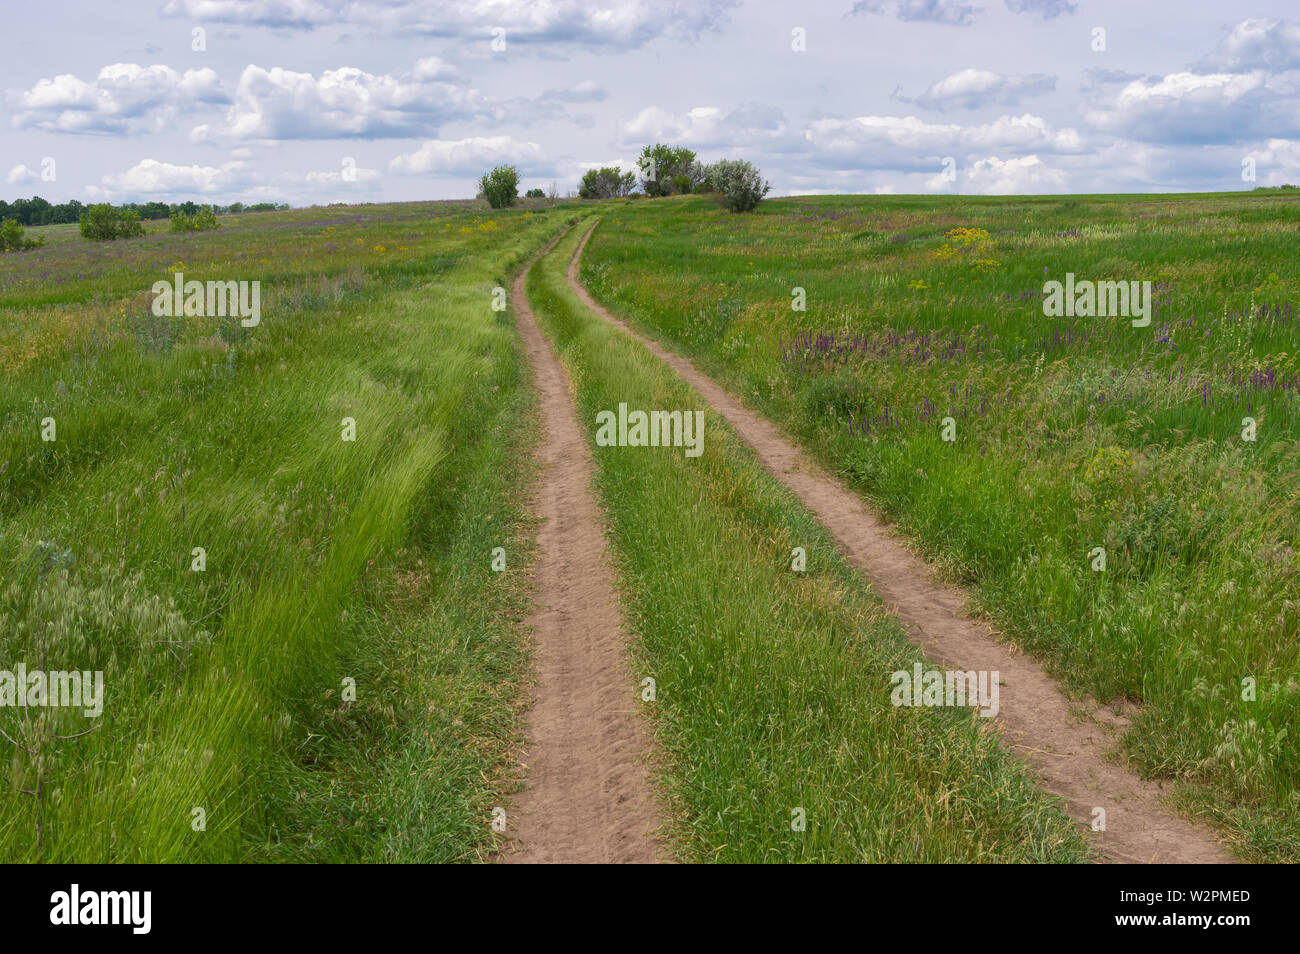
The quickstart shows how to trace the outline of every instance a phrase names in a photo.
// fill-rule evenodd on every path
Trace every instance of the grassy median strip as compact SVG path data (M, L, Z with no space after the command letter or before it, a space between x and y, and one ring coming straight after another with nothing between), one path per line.
M580 236L576 229L529 276L530 300L575 383L580 417L593 433L598 489L609 518L612 544L630 622L636 633L634 670L642 681L645 710L657 730L660 780L674 820L672 835L679 855L688 860L745 862L786 861L1076 862L1086 858L1082 841L1060 810L1031 784L989 725L969 708L906 708L891 704L891 674L924 661L863 580L840 559L830 538L785 489L763 472L749 451L685 384L642 347L590 314L568 290L563 273ZM595 446L598 413L618 411L621 403L631 410L704 411L703 454L689 457L685 447ZM807 553L806 572L792 570L793 549Z

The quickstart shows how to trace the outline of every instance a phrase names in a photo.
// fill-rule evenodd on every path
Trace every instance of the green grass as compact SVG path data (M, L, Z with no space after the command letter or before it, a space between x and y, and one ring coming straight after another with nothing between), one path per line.
M785 489L768 476L720 418L708 412L703 455L690 460L680 448L594 447L597 477L630 626L636 635L632 668L636 681L655 679L656 699L643 707L656 729L658 766L677 853L686 860L730 862L967 862L1080 861L1086 856L1081 839L1053 802L1036 790L985 722L967 710L898 708L890 704L890 674L922 658L860 577L841 560L831 539ZM529 274L529 297L574 381L579 415L594 437L596 414L625 402L634 410L705 409L702 400L643 347L598 320L577 302L562 277L582 229L577 229ZM791 571L791 549L807 548L808 572ZM805 811L806 831L791 828L795 809Z
M489 813L508 789L526 666L523 635L529 523L518 501L518 478L526 474L532 398L512 324L490 309L491 289L565 224L563 210L482 214L433 204L247 215L213 233L151 236L105 249L62 245L0 259L0 363L0 667L104 670L106 707L89 735L57 740L90 727L81 714L49 709L0 711L8 781L0 798L0 854L20 861L465 860L491 847ZM180 261L188 278L261 279L263 324L251 330L220 319L151 319L146 291ZM494 575L489 568L492 546L506 546L511 570ZM41 442L39 421L56 419L57 441ZM191 572L191 549L206 548L207 571ZM344 417L356 420L356 442L340 440ZM346 679L356 680L356 702L340 701ZM191 827L198 807L206 815L206 831Z
M1188 810L1213 817L1245 857L1300 859L1300 593L1300 391L1300 272L1294 252L1300 200L1284 192L1221 195L966 198L814 197L766 201L754 215L730 215L702 197L623 204L607 215L585 255L584 280L599 299L700 366L805 443L898 522L977 597L1011 640L1038 656L1074 690L1140 705L1125 747L1142 774L1168 779ZM1124 319L1050 319L1042 311L1043 282L1069 273L1095 280L1152 280L1159 309L1149 328L1134 328ZM956 227L986 231L966 247L945 234ZM936 439L946 416L958 423L955 444ZM1105 546L1108 569L1093 573L1089 553ZM1257 441L1241 440L1244 417L1257 420ZM792 310L796 287L806 292L807 311ZM1254 700L1242 698L1246 677L1258 686Z

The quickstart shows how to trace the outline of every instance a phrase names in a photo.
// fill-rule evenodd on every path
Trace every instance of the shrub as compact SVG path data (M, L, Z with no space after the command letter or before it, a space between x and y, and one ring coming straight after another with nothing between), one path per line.
M146 233L136 210L114 209L110 204L96 204L91 206L80 216L80 230L84 239L95 241L105 241L142 236Z
M14 219L5 219L0 225L0 252L13 251L22 251L44 246L44 238L34 240L24 238L24 228Z
M511 206L518 196L517 188L520 176L518 171L513 165L497 166L489 173L482 176L479 183L481 192L493 209Z
M171 214L170 232L183 232L213 230L221 227L215 213L211 207L204 207L193 213L187 213L179 210Z
M703 168L696 160L696 153L686 148L657 143L643 148L638 161L641 168L641 186L646 195L653 197L670 195L675 191L681 193L691 193L703 177Z
M631 172L624 173L615 167L592 168L584 174L578 196L585 199L603 199L625 197L630 194L636 185L636 175Z
M721 160L706 169L705 176L710 188L719 191L727 207L734 212L751 212L771 189L771 184L762 178L761 172L746 160Z
M534 188L528 190L525 194L525 198L534 198L539 199L547 197L541 188Z

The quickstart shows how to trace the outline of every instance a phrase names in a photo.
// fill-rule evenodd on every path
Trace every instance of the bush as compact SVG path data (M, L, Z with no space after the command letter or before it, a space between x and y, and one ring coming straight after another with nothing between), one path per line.
M745 160L721 160L707 169L706 180L710 188L719 191L727 207L734 212L751 212L771 189L771 184L763 179L760 171Z
M142 236L146 233L136 210L114 209L110 204L96 204L91 206L80 216L80 230L84 239L95 241L105 241Z
M215 213L211 207L204 207L193 213L187 213L179 210L172 213L170 231L174 233L211 230L221 227Z
M636 175L631 172L624 173L614 166L589 169L583 177L578 196L585 199L603 199L625 197L631 193L636 185Z
M638 161L641 168L641 186L646 195L653 197L670 195L675 191L681 193L691 193L703 177L703 168L696 160L696 153L684 147L674 147L657 143L651 146L644 147Z
M44 245L44 238L33 240L24 238L24 228L14 219L5 219L0 225L0 252L30 250Z
M517 188L520 176L518 170L512 165L495 167L491 172L482 176L479 184L481 193L494 209L512 206L518 195Z

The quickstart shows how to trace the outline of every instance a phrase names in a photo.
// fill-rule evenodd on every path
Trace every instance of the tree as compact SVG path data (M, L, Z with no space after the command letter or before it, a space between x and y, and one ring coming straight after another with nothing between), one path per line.
M480 189L493 209L511 206L518 196L519 171L512 165L503 165L482 176L479 183Z
M617 167L602 167L590 169L584 174L578 195L585 199L603 199L625 197L636 187L636 175L631 172L622 173Z
M80 230L84 239L95 241L104 241L142 236L146 233L139 219L139 213L133 209L115 209L109 204L101 204L90 205L80 218Z
M724 202L732 212L751 212L771 189L771 184L762 178L761 172L746 160L721 160L706 169L706 179L708 187L721 193Z
M641 185L644 192L651 197L670 195L676 192L692 192L702 177L702 168L696 160L696 153L684 147L674 147L664 144L657 143L643 148L638 160Z
M540 199L545 198L545 194L543 190L539 188L528 189L525 194L525 198L533 198Z
M22 251L44 246L44 237L34 240L24 238L24 228L14 219L4 219L0 224L0 252L13 251Z
M170 232L182 232L212 230L220 227L214 210L210 207L203 207L193 214L188 214L178 208L171 216Z

